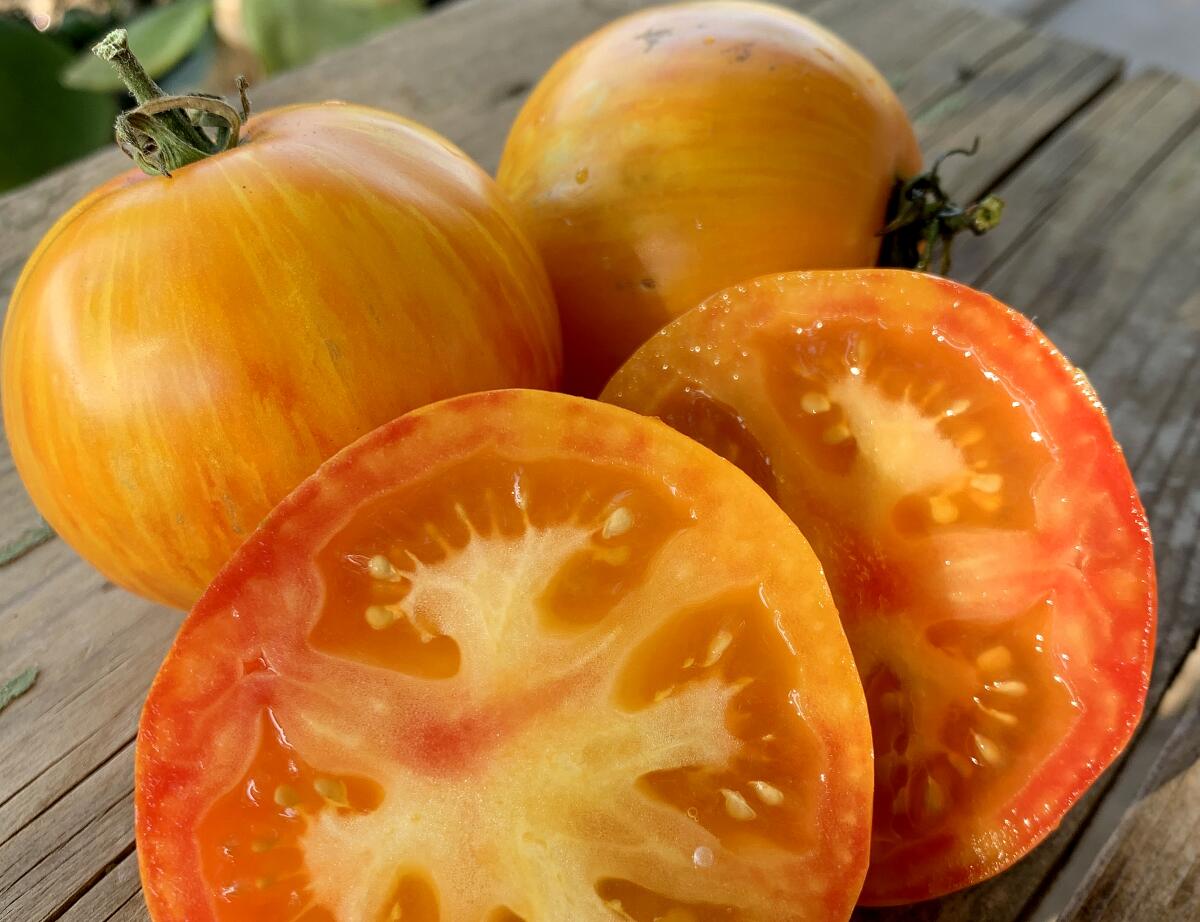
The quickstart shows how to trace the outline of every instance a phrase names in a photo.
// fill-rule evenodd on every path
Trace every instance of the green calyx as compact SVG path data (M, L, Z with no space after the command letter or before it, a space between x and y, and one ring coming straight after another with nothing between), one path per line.
M952 155L971 156L977 152L980 141L977 137L971 147L950 150L938 157L929 171L896 183L888 209L889 222L882 231L883 241L879 262L880 266L909 268L927 272L936 253L940 253L939 271L943 276L950 270L951 249L954 238L966 230L977 237L987 233L999 223L1003 209L1003 200L991 194L965 207L954 203L940 185L939 170L943 162Z
M96 55L112 65L139 106L118 116L114 125L117 144L146 174L170 177L173 171L236 146L243 121L249 116L249 106L244 78L237 78L242 110L241 114L219 97L207 94L166 95L147 73L129 47L125 30L117 28L92 49Z

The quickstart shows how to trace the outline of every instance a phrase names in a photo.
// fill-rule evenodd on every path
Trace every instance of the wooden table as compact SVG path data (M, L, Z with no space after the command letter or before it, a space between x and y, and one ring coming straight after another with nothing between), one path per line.
M944 174L964 199L995 189L1009 202L1002 226L983 241L963 241L954 275L1031 314L1090 376L1107 405L1151 516L1161 581L1158 650L1145 720L1125 760L1107 773L1048 840L1009 872L963 893L908 909L860 912L861 920L995 922L1023 919L1102 920L1200 920L1200 656L1195 650L1200 619L1200 185L1200 88L1172 75L1151 72L1124 79L1119 59L943 0L792 0L864 51L894 84L912 115L927 153L983 139L979 156L948 162ZM0 448L0 555L11 560L0 569L0 682L36 663L42 672L34 688L0 714L0 922L121 922L148 918L139 890L132 822L132 771L136 722L144 694L181 617L117 590L44 529L14 473L6 445ZM439 129L493 170L509 123L532 84L569 43L641 3L636 0L466 0L255 89L258 109L293 101L341 98L399 111ZM111 150L0 199L0 301L6 302L25 257L54 219L93 185L128 165Z

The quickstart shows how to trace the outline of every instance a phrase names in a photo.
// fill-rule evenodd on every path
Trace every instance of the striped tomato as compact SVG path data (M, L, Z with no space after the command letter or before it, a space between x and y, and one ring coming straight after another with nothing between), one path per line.
M544 270L490 179L466 155L429 130L388 113L328 102L271 111L248 121L237 146L170 171L170 178L131 171L96 189L53 226L28 262L10 304L3 344L4 418L15 463L37 507L59 534L114 582L161 602L186 608L265 513L326 458L365 432L420 404L494 386L554 387L560 375L560 343L556 312Z

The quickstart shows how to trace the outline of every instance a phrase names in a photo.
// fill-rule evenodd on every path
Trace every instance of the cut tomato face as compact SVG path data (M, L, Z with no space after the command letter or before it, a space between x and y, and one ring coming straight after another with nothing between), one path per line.
M605 404L543 392L505 391L468 396L422 409L375 431L324 465L266 520L190 613L150 692L141 724L137 758L137 839L146 900L155 920L279 920L283 922L766 922L847 919L859 892L868 860L872 779L870 730L862 688L817 559L792 522L737 468L656 421Z
M904 271L868 270L768 276L719 293L648 341L609 383L604 399L666 420L741 466L775 497L809 539L823 562L868 698L876 756L872 856L862 902L883 905L929 898L991 876L1015 861L1043 838L1129 739L1141 712L1151 664L1155 622L1154 572L1148 527L1126 465L1091 386L1028 321L985 295L949 281Z

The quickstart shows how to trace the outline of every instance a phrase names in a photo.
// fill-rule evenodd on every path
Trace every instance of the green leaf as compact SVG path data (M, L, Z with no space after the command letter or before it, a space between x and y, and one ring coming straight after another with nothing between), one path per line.
M331 49L352 43L385 26L419 14L424 7L420 0L243 0L243 20L248 41L268 73L283 70L306 62Z
M73 54L50 37L15 19L0 17L0 122L3 127L3 152L0 156L0 190L11 188L30 180L53 168L69 162L113 139L113 124L118 108L114 97L64 89L57 79L60 71Z
M205 35L212 9L212 0L177 0L167 5L155 7L129 21L125 26L130 47L152 78L161 76L180 63ZM98 58L88 49L81 52L61 74L62 83L71 88L101 92L116 92L125 89L110 64Z
M218 41L215 29L210 25L205 31L200 41L181 63L157 80L164 93L171 95L186 95L194 92L208 82L216 67L218 48Z
M30 667L23 672L3 684L0 688L0 711L2 711L14 700L27 692L34 684L38 675L38 667Z

